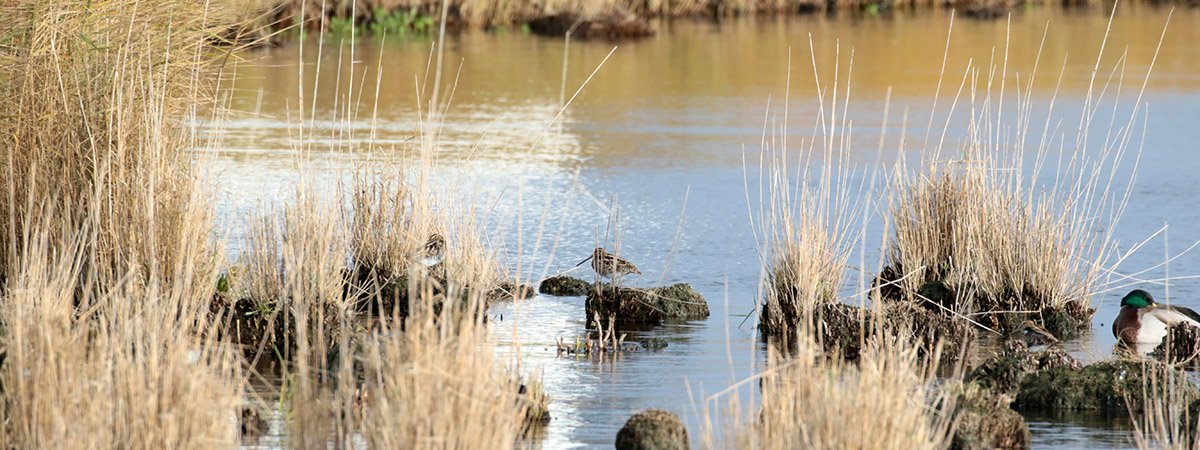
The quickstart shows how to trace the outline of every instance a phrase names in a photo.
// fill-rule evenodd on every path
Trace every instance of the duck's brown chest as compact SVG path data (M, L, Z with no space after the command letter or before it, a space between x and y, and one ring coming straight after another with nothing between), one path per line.
M1137 336L1140 326L1138 308L1130 306L1124 306L1121 310L1117 318L1113 323L1113 334L1118 340L1128 344L1137 343Z

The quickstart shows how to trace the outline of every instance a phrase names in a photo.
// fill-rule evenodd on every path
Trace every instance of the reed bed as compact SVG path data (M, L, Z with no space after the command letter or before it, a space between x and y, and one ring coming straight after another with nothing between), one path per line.
M1164 364L1147 366L1146 371L1161 371L1160 376L1147 376L1148 384L1144 387L1146 402L1143 410L1137 411L1131 401L1129 413L1134 426L1134 438L1139 449L1191 449L1200 448L1200 439L1198 413L1195 407L1189 403L1189 399L1180 383L1193 383L1185 377L1171 375L1176 369L1173 365Z
M0 267L8 277L23 258L22 242L37 229L51 234L50 242L66 242L90 220L83 251L88 255L83 272L90 280L89 288L116 282L134 269L141 277L189 283L184 290L201 292L211 280L192 276L174 281L179 266L208 243L208 213L182 149L202 144L195 134L179 123L203 115L218 72L211 66L223 56L206 47L206 38L233 19L203 4L178 5L165 1L152 1L134 6L134 2L105 2L88 7L64 2L19 2L0 7L7 36L0 58L0 91L5 119L0 121L6 155L0 163L5 177L4 195L0 195L0 225L9 238L0 249Z
M775 449L810 448L938 449L948 447L955 428L955 394L950 389L937 389L938 382L935 358L920 358L918 348L903 338L882 336L869 340L858 364L848 364L844 360L827 358L819 345L808 336L801 336L792 354L784 356L770 346L767 365L758 376L762 391L762 403L749 423L726 422L723 436L717 435L713 420L706 421L701 440L703 448L732 448ZM736 412L738 403L735 392L728 401ZM711 396L708 402L718 401L719 396Z
M208 112L222 54L207 47L211 35L236 24L236 20L212 4L118 1L89 4L58 2L9 2L0 8L5 43L0 49L0 127L5 153L1 163L0 222L5 237L0 249L1 342L5 355L0 371L4 446L16 448L111 447L145 448L230 446L237 440L230 422L241 399L244 376L232 349L214 339L220 324L210 312L221 251L211 240L211 208L183 150L204 143L187 123Z
M864 220L859 202L870 194L866 179L856 185L847 170L851 144L849 127L844 114L838 118L837 112L847 107L836 99L839 95L836 91L830 98L828 105L822 104L813 126L814 136L800 141L799 150L787 148L787 103L785 99L782 121L778 116L764 125L759 175L759 210L755 221L758 226L756 232L762 242L760 252L766 274L764 296L759 315L760 327L766 334L791 335L801 328L815 331L822 323L825 309L839 303L849 255L860 236L854 227ZM789 168L792 163L808 170ZM850 67L844 76L850 77Z
M372 337L365 346L365 419L364 440L374 448L511 448L519 442L528 416L540 401L532 387L521 384L519 378L499 365L485 340L487 331L481 318L486 301L481 294L467 296L464 305L455 305L457 296L446 297L447 307L440 312L433 311L432 302L422 302L427 307L414 309L403 331L386 327ZM454 320L455 326L445 326L446 320ZM461 316L447 318L447 312Z
M24 259L4 292L0 314L5 325L0 341L6 355L0 371L0 382L4 387L4 402L0 412L4 425L0 435L7 448L149 448L228 447L237 443L236 429L229 424L242 400L243 376L239 357L228 346L213 340L218 322L211 320L206 311L192 308L194 293L153 280L146 284L131 276L97 294L81 285L87 257L79 244L66 253L50 252L61 244L42 231L28 240ZM191 267L183 266L178 275L184 277ZM87 238L77 234L76 243Z
M944 145L951 117L945 117L946 128L938 132L932 113L918 164L898 163L890 176L889 198L891 239L886 249L887 262L875 284L884 299L907 301L973 322L996 333L1011 330L1025 320L1032 320L1058 336L1071 336L1090 326L1092 297L1129 278L1117 274L1114 269L1123 257L1116 254L1112 231L1125 209L1131 186L1129 159L1136 161L1144 119L1140 89L1123 96L1124 57L1099 54L1077 124L1067 131L1054 124L1074 118L1059 117L1051 95L1049 111L1034 111L1035 76L1023 80L1016 96L1004 91L1015 84L1004 76L1008 53L991 64L967 70L947 114L952 115L960 98L970 98L966 134L956 146ZM1107 128L1092 125L1098 120L1106 120ZM1117 58L1108 67L1105 58Z
M878 14L891 10L930 8L955 9L967 16L986 19L998 18L1024 4L1065 7L1100 6L1099 0L1028 1L1006 0L669 0L452 0L447 2L446 16L454 28L479 27L487 29L528 25L549 18L556 18L564 34L577 21L593 21L613 24L633 18L718 18L756 14L761 15L803 14L821 12L856 12ZM260 17L259 26L264 29L281 30L296 28L303 23L306 30L345 33L356 26L360 34L387 32L389 36L428 37L434 32L439 19L443 2L435 0L260 0L257 5ZM609 37L641 37L643 34L619 35ZM257 36L273 36L273 32L257 32Z

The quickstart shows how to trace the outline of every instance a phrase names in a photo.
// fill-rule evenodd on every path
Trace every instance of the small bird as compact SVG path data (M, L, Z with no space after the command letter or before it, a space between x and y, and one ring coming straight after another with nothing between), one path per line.
M642 274L633 263L617 256L606 252L603 248L597 247L590 256L576 265L576 267L591 259L591 266L594 271L603 277L614 280L624 275L635 273L640 275Z
M434 232L429 238L419 252L419 260L423 266L430 267L442 262L445 251L445 241L442 235Z
M1059 341L1055 336L1043 328L1037 325L1031 320L1025 320L1015 329L1008 335L1010 339L1015 339L1023 341L1026 345L1031 347L1035 346L1050 345L1057 344Z
M1113 323L1113 333L1116 338L1127 345L1140 344L1156 344L1162 341L1166 336L1170 327L1180 323L1187 323L1194 326L1200 327L1200 314L1190 308L1175 306L1163 306L1155 303L1150 293L1140 289L1129 292L1121 301L1121 311Z

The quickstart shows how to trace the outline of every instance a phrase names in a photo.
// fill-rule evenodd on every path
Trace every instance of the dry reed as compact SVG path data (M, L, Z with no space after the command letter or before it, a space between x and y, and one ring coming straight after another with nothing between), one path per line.
M761 330L772 335L791 335L798 329L817 330L822 310L838 303L850 252L861 235L853 228L865 220L860 202L869 196L870 181L863 179L856 185L847 170L851 144L850 125L844 113L849 99L849 86L839 104L839 92L834 91L826 104L824 95L813 125L814 136L801 140L798 151L788 147L787 100L785 96L783 117L764 124L759 175L759 209L755 222L760 226L756 232L763 243L760 252L766 274L764 298L759 317ZM796 165L808 170L789 168L789 157L797 159ZM836 90L843 74L839 72L833 81ZM848 80L853 69L851 64L844 75Z
M237 442L231 422L243 382L235 357L224 344L212 341L217 334L209 309L216 282L215 261L222 257L211 239L211 208L200 191L183 150L204 144L189 123L206 113L222 55L207 46L212 34L237 24L220 9L199 3L114 1L91 4L55 2L7 2L0 10L5 45L0 50L0 130L5 151L0 170L4 174L0 207L0 225L5 237L0 249L0 285L3 289L2 329L3 436L5 448L106 447L163 448L229 446Z
M1033 104L1034 78L1025 79L1014 107L1005 104L1006 67L1007 59L988 66L988 78L979 77L985 70L969 68L949 110L952 114L963 91L972 99L967 132L956 156L943 149L946 131L939 138L931 117L918 172L900 162L893 173L890 200L892 239L889 246L887 264L878 280L881 295L890 300L903 299L959 317L971 316L982 325L997 331L1009 330L1029 318L1058 335L1071 335L1090 325L1092 295L1102 291L1114 268L1112 231L1127 202L1130 184L1121 184L1123 163L1130 151L1137 151L1140 92L1132 110L1121 104L1123 58L1118 60L1108 79L1094 72L1075 137L1056 129L1052 98L1049 112L1035 112ZM1112 118L1102 137L1089 128L1097 114ZM1034 115L1046 114L1044 129L1030 131ZM1054 173L1043 174L1045 167L1054 167ZM1102 145L1088 145L1097 138Z
M809 448L937 449L949 446L955 423L953 416L955 397L950 390L938 389L935 367L924 361L937 360L919 357L917 348L902 338L881 336L869 341L857 366L848 364L842 360L826 358L818 345L806 337L800 338L792 355L784 357L769 346L768 366L755 378L761 378L762 404L751 423L728 423L723 437L718 437L710 421L701 434L704 448L790 449ZM736 411L736 398L731 398L732 408Z
M1148 365L1145 370L1159 373L1150 373L1142 379L1150 383L1143 387L1146 400L1144 407L1141 411L1137 411L1133 402L1129 402L1129 411L1135 430L1134 437L1139 449L1191 449L1200 448L1200 435L1197 431L1199 417L1196 409L1190 404L1181 383L1193 383L1187 377L1175 376L1176 367L1170 365Z

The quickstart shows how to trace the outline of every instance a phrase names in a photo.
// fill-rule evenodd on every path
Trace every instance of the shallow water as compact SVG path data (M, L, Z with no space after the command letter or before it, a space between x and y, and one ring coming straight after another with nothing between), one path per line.
M631 334L630 338L664 337L670 344L661 351L628 353L606 360L556 356L555 338L573 339L585 332L583 298L538 297L492 308L496 341L520 340L523 366L540 369L550 395L553 420L538 444L543 448L608 447L630 413L652 406L680 412L697 442L699 408L718 405L703 399L752 374L765 353L754 332L753 310L762 270L751 215L759 212L758 158L765 117L782 124L784 96L788 96L788 139L795 150L812 132L820 108L816 86L825 88L828 117L836 63L839 100L850 77L850 106L836 106L854 120L848 180L869 176L878 157L888 164L938 138L969 61L984 67L978 85L985 86L989 61L1001 66L1008 34L1007 99L1015 98L1014 85L1024 86L1037 60L1032 126L1039 134L1054 97L1053 128L1073 138L1108 18L1107 11L1036 8L1015 13L1006 34L1006 23L955 18L943 82L938 84L951 16L942 10L855 17L813 16L731 20L716 24L692 21L659 22L653 39L621 43L563 116L561 128L546 129L559 110L563 40L517 34L470 32L451 37L446 46L447 82L456 81L439 151L438 185L451 185L483 206L497 205L487 220L492 244L503 248L509 269L530 280L569 269L605 238L611 201L619 200L621 253L646 274L626 281L639 286L688 281L710 301L709 320L671 324ZM383 159L410 149L418 132L418 95L430 54L430 41L382 42L364 39L353 45L327 37L319 50L316 41L298 45L252 51L236 68L234 114L220 127L224 143L208 157L219 194L218 208L236 245L242 219L261 204L286 201L302 165L320 190L334 190L344 168L363 158ZM1190 180L1200 165L1200 129L1192 126L1200 105L1200 9L1176 10L1142 99L1149 112L1129 205L1113 232L1123 253L1167 224L1171 227L1121 262L1117 271L1130 274L1153 266L1200 239L1200 201ZM1169 10L1124 4L1114 17L1097 90L1124 53L1121 113L1127 116L1154 53ZM1036 447L1132 447L1126 415L1030 415ZM1092 334L1067 344L1072 353L1089 362L1109 357L1114 341L1108 328L1127 286L1096 297ZM885 194L875 190L865 238L848 263L869 273L878 270ZM571 42L565 97L569 97L615 45L603 42ZM969 92L962 93L943 142L952 149L965 133ZM1199 280L1183 279L1169 287L1173 303L1196 307ZM1200 274L1200 255L1187 254L1169 263L1170 276ZM304 152L293 146L301 116L316 145ZM859 292L862 272L850 269L844 294ZM1093 126L1094 142L1102 142L1109 115L1101 113ZM1138 278L1162 278L1169 272L1160 266ZM328 148L340 139L355 142L357 148ZM881 130L888 131L883 154L876 153ZM882 117L889 88L892 95L886 127ZM1165 299L1162 285L1140 284ZM931 110L937 111L932 133L926 138ZM905 151L897 151L901 132L907 135ZM591 280L592 274L576 268L572 274ZM748 403L755 393L747 388L739 391ZM1131 156L1120 173L1134 171ZM1117 97L1111 86L1103 101Z

